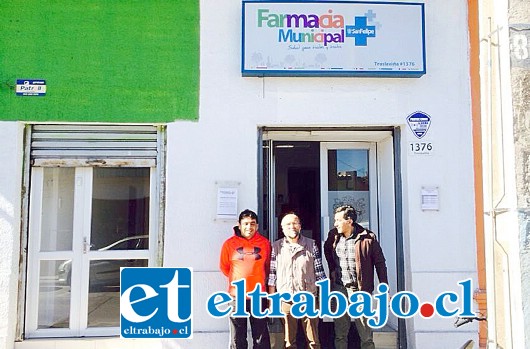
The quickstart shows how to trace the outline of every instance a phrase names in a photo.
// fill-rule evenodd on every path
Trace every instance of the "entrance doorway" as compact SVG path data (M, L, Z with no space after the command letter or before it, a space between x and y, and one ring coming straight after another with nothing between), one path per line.
M273 152L276 158L275 175L275 210L276 212L274 220L275 224L275 230L277 238L283 237L280 225L281 218L286 214L290 212L295 212L300 218L302 225L302 234L319 242L321 241L320 222L319 216L320 208L320 193L319 146L318 142L279 142L274 144Z
M262 232L270 238L271 242L283 237L280 224L282 218L286 213L293 212L300 216L302 227L302 235L313 238L321 248L333 224L333 212L338 206L351 205L357 210L360 224L376 234L381 244L387 261L390 289L394 292L398 291L397 283L398 277L397 244L396 211L395 189L394 138L393 129L371 130L361 130L343 129L293 130L271 129L263 128L262 133L262 186L260 191L262 200L260 210L261 217L260 226ZM390 318L384 335L376 334L377 339L397 344L398 322L396 318ZM333 336L332 323L324 320L322 324L321 338L323 347L333 348ZM325 272L329 273L326 260L322 255ZM390 333L390 341L386 334ZM392 343L389 347L396 347Z

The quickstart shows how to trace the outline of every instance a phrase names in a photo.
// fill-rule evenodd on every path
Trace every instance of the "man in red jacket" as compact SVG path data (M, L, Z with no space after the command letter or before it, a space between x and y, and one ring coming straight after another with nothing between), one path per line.
M238 226L234 226L234 235L225 241L222 247L220 258L220 269L229 280L229 293L235 298L236 294L235 287L230 283L242 279L246 280L246 293L253 291L256 286L260 287L261 291L266 292L265 284L270 262L270 253L271 249L269 240L258 232L258 218L256 213L247 209L240 213ZM270 341L266 318L256 318L251 315L249 319L252 333L254 349L270 349ZM248 348L247 337L247 318L230 317L231 349L244 349ZM250 299L246 299L246 311L250 313L251 306ZM265 302L261 305L263 309L267 306Z

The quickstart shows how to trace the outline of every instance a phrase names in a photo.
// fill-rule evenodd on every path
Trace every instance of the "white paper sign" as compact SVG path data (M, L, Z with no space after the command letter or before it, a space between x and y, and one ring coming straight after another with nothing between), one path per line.
M217 194L217 218L233 218L238 216L237 206L238 196L238 189L236 188L219 187Z
M439 210L439 194L438 187L422 187L421 192L421 206L422 210Z

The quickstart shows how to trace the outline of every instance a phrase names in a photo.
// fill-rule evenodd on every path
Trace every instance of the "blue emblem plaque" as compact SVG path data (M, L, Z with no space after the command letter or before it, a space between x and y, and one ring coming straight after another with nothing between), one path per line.
M411 130L418 139L423 138L426 134L430 126L431 122L431 117L425 113L420 111L416 111L408 116L406 120Z

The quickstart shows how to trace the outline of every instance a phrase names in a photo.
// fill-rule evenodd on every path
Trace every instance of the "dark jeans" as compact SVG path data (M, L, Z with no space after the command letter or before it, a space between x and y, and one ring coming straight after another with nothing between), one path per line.
M267 318L258 319L250 316L248 320L250 321L251 330L253 341L252 349L270 349L270 341L267 323ZM248 349L247 334L247 318L236 318L230 317L230 332L231 338L230 349ZM250 314L250 307L251 305L250 300L246 300L246 309ZM262 305L262 309L264 309L265 301Z

